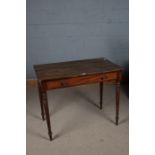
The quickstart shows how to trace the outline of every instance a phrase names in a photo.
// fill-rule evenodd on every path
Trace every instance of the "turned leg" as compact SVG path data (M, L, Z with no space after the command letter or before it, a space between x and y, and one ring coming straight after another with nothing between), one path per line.
M102 109L103 99L103 82L100 82L99 86L100 84L100 109Z
M48 131L49 137L51 141L52 139L52 137L51 126L49 112L48 103L47 98L47 94L45 90L42 94L43 94L43 103L45 111L46 119Z
M120 82L116 82L116 125L118 125L119 117L119 107L120 93Z
M39 83L38 81L38 86L39 96L40 102L41 112L42 120L45 120L44 110L43 103L43 98L41 88Z

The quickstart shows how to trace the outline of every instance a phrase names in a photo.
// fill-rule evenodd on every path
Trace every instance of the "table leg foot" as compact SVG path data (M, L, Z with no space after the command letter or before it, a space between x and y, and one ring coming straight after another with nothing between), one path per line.
M49 136L50 141L52 141L53 137L52 139L52 133L50 131Z
M45 118L43 114L42 116L42 120L45 121Z
M116 121L115 124L118 125L119 119L120 118L116 117Z
M47 94L45 90L43 93L43 102L45 111L46 121L49 135L50 140L52 140L52 136L51 127L50 118L48 105L47 96Z

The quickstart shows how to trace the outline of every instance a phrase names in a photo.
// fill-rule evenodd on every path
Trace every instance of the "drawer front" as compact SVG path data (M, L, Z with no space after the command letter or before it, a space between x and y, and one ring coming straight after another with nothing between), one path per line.
M113 73L100 74L96 75L91 75L78 77L65 79L60 80L48 81L45 83L46 87L46 89L52 89L61 88L74 86L81 85L85 84L96 83L104 81L116 80L117 78L117 73L115 72Z

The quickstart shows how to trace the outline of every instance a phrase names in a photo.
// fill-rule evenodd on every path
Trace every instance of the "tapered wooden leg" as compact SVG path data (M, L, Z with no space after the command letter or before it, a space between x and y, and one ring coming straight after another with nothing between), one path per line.
M52 137L51 126L49 112L48 103L47 98L47 94L45 90L42 94L43 94L43 103L45 111L46 119L48 131L50 141L51 139L52 141Z
M103 82L100 82L99 86L100 84L100 109L102 109L103 99Z
M116 125L118 125L119 117L119 107L120 93L120 82L116 82Z
M44 122L45 118L44 109L43 104L43 100L41 88L39 83L38 84L39 97L40 101L41 113L42 119Z

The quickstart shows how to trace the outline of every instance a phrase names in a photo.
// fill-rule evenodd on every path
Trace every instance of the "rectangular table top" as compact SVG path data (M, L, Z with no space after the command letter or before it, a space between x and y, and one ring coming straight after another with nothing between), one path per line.
M123 70L122 69L119 65L117 65L108 60L104 58L97 58L95 59L89 59L72 61L56 63L46 64L34 65L34 67L37 77L38 80L51 80L62 79L66 78L77 77L86 75L90 75L110 72Z

